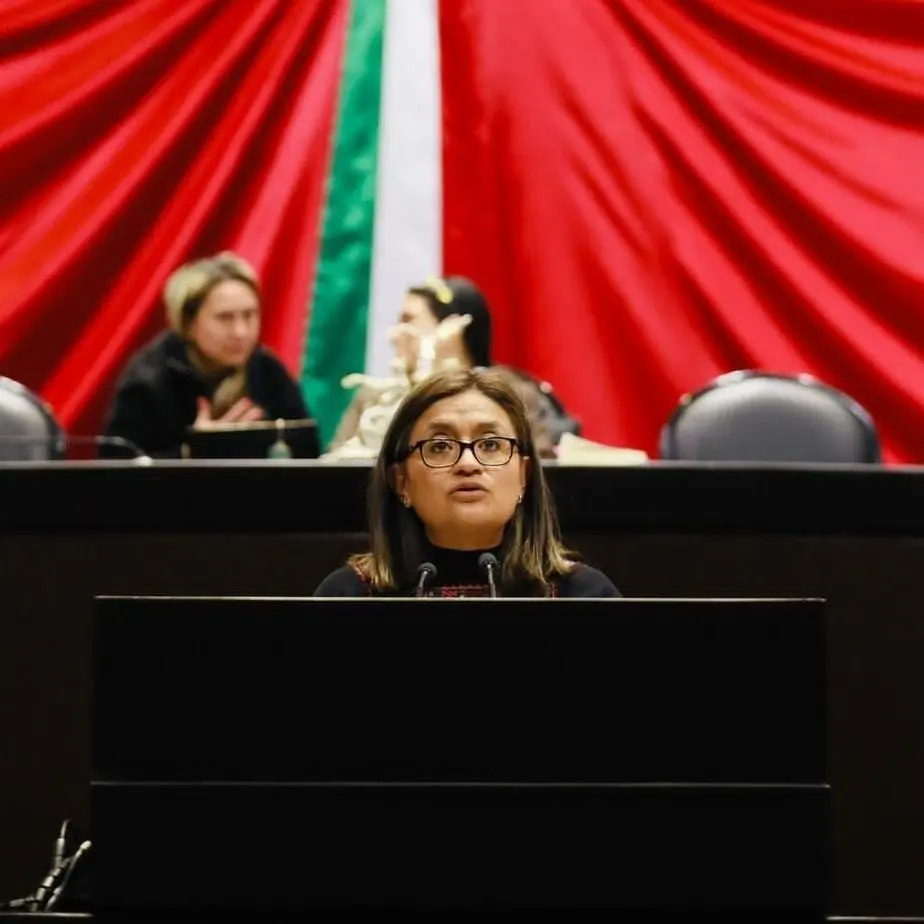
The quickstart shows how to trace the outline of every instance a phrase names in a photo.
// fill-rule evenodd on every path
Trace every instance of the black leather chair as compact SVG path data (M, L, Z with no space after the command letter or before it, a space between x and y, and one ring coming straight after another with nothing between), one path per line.
M63 457L65 440L63 431L50 407L37 395L18 382L8 378L0 377L0 461L46 461Z
M581 430L581 424L578 419L570 415L554 391L551 384L532 375L520 369L509 367L502 367L522 380L529 382L535 386L538 396L538 408L542 423L547 430L553 446L557 446L563 434L568 432L579 437Z
M737 371L719 377L701 389L682 398L661 433L660 454L662 459L692 461L791 462L822 463L876 463L881 461L881 449L872 417L852 398L808 375L786 375L752 371Z

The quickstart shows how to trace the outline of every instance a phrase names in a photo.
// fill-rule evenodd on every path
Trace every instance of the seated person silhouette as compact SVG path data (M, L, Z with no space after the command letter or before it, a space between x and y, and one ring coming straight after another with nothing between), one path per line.
M299 387L276 356L259 343L261 299L259 281L251 265L233 253L225 252L181 266L167 280L163 295L169 328L145 346L129 361L117 384L115 396L105 429L106 436L123 438L153 458L180 457L188 428L205 430L247 425L262 420L305 420L310 416Z

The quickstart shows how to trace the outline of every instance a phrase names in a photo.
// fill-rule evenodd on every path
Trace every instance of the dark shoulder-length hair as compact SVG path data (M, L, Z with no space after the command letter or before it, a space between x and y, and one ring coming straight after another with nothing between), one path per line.
M451 276L445 279L430 276L423 284L412 286L408 292L425 298L435 319L440 322L452 315L471 315L471 322L462 332L463 341L474 367L487 367L492 365L492 319L488 302L484 295L471 280L460 276Z
M525 404L504 373L482 369L454 369L429 376L407 395L392 418L374 467L368 497L368 514L371 550L350 559L379 593L399 593L413 587L418 566L424 559L426 544L424 525L414 510L405 507L395 490L395 470L405 461L413 425L430 406L442 400L475 389L500 406L513 422L518 454L530 460L523 497L506 528L502 544L501 583L505 595L548 596L552 580L571 571L576 557L562 545L554 503L534 446Z

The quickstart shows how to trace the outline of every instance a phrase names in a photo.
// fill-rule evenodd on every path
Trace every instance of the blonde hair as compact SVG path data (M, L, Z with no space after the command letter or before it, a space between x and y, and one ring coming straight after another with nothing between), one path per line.
M189 327L210 292L221 282L232 280L241 282L251 288L259 300L261 295L258 277L252 265L241 257L228 250L212 256L185 264L172 273L165 283L163 297L168 323L172 330L188 341L188 353L190 362L201 370L202 360L188 336ZM223 416L247 391L246 367L241 367L222 380L212 396L211 405L216 418Z
M241 257L229 251L224 251L213 256L185 264L173 272L164 284L163 297L168 322L171 329L184 336L188 326L212 289L221 282L231 280L239 281L250 287L259 298L261 294L258 277L252 265Z
M368 578L375 590L387 593L401 590L413 582L423 549L424 528L416 513L402 504L394 488L394 470L404 461L412 428L421 415L436 402L474 389L498 404L509 416L514 427L519 455L531 460L522 499L504 534L501 578L506 592L525 596L548 595L553 580L572 571L576 557L561 542L554 502L538 459L524 402L506 374L497 371L480 369L463 369L440 372L424 380L406 396L392 418L373 470L368 499L369 530L371 539L371 551L350 558L351 564Z

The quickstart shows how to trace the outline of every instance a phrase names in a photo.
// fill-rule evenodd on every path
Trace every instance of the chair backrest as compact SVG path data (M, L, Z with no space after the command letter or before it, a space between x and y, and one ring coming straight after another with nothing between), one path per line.
M579 437L581 433L581 424L579 420L571 415L564 406L548 382L540 382L539 387L547 414L546 419L549 431L554 445L558 445L564 433L569 433Z
M9 378L0 377L0 461L42 461L59 458L63 455L64 434L50 407L37 395L21 384Z
M534 401L527 401L528 408L532 404L539 417L538 421L547 433L552 446L557 446L563 434L568 432L579 437L581 430L581 422L569 414L549 383L517 368L505 366L501 367L522 381L529 384L534 395Z
M700 390L684 396L662 430L660 452L662 459L696 461L855 463L875 463L881 461L880 445L874 423L870 415L853 399L807 375L787 375L750 371L738 371L719 377Z

